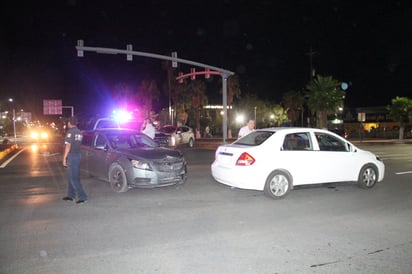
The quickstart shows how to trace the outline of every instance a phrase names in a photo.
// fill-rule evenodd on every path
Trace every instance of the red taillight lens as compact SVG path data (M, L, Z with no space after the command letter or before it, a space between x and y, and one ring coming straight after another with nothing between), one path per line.
M255 159L249 154L245 152L241 154L236 162L236 165L241 166L248 166L252 165L255 161Z

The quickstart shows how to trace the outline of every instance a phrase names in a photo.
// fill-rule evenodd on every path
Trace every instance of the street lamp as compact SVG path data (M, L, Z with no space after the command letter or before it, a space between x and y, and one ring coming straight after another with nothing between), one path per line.
M16 131L16 116L14 104L13 102L14 102L13 98L9 98L8 101L11 103L13 103L13 111L12 109L13 113L12 111L13 115L13 126L14 138L14 142L15 144L17 140Z

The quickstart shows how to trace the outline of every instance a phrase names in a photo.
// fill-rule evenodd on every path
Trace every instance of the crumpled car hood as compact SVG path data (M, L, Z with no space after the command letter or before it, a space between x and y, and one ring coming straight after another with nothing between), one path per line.
M132 156L139 157L147 159L161 159L167 157L167 156L172 157L180 158L184 155L178 150L169 149L165 148L140 148L138 149L118 149L116 150L120 152Z

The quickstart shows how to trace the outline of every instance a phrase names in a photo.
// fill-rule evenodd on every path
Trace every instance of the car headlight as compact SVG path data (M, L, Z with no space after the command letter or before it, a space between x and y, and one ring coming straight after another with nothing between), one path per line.
M131 163L134 168L136 168L146 170L152 170L149 164L149 163L143 161L135 160L131 160Z
M47 132L41 132L41 139L47 139L48 137L48 136Z

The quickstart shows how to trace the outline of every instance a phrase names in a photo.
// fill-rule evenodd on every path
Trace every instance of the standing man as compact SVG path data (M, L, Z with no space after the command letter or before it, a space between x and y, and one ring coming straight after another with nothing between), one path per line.
M76 204L84 204L87 200L87 196L83 189L82 185L80 181L80 162L81 156L80 151L80 147L82 140L82 135L81 131L77 127L77 117L71 117L67 122L67 130L64 141L65 144L63 158L63 166L67 168L68 182L68 189L67 196L63 197L63 201L74 201L77 196Z
M253 120L249 120L247 124L248 125L243 126L239 131L238 135L238 139L248 134L254 130L255 125L255 121Z

